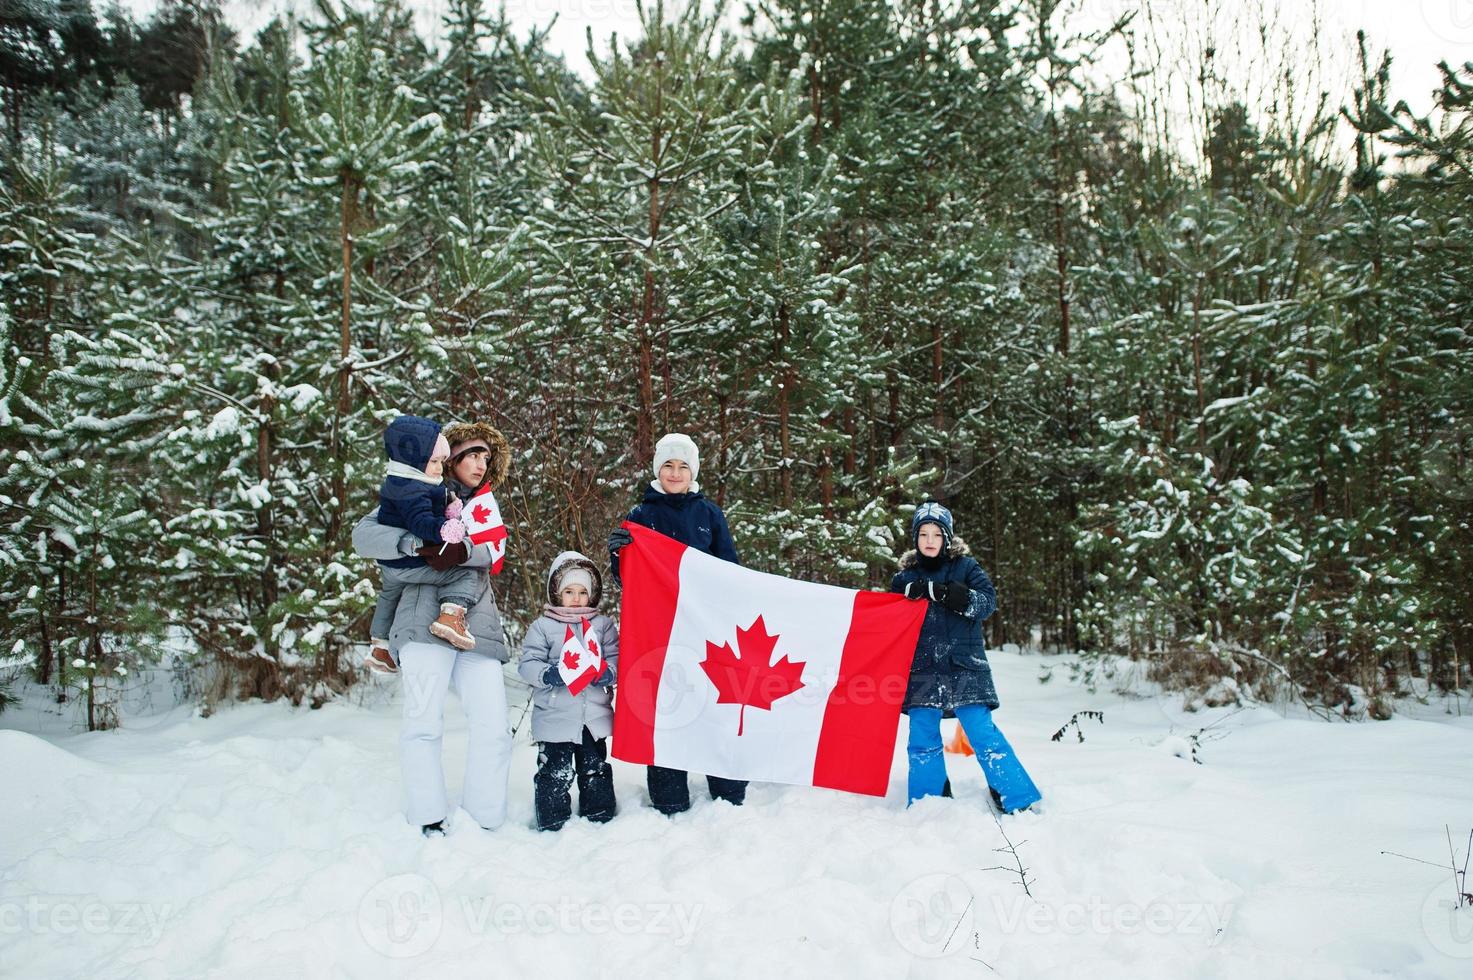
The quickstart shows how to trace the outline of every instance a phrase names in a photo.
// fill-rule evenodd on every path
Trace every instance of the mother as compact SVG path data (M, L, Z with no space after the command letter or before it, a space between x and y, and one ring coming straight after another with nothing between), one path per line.
M445 700L450 686L455 688L469 721L469 740L461 806L486 830L498 828L505 818L512 739L507 722L507 706L502 667L508 659L500 618L487 573L477 575L478 589L467 615L468 627L477 644L464 652L433 636L428 629L440 614L435 585L410 585L402 592L389 636L390 647L401 666L404 698L400 742L401 769L408 800L406 818L427 836L444 835L449 809L441 756ZM508 473L510 447L500 432L483 422L449 425L443 432L452 449L447 471L449 488L463 497L484 484L499 485ZM377 508L357 523L352 536L357 555L378 561L418 554L434 567L447 568L460 564L485 570L493 563L489 545L432 547L399 528L377 523Z

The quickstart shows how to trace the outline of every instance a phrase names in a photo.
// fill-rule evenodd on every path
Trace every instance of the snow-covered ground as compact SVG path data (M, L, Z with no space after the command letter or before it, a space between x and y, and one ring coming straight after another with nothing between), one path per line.
M534 746L518 735L510 823L490 834L459 812L448 838L428 841L402 822L395 748L397 700L392 682L318 711L249 703L198 720L184 708L131 720L128 730L91 735L72 731L73 719L31 699L0 719L0 977L757 976L768 975L937 976L1193 978L1466 977L1473 975L1473 909L1452 912L1446 824L1461 861L1473 814L1473 714L1437 706L1384 723L1327 723L1260 708L1181 712L1181 698L1137 698L1038 677L1048 657L992 654L1005 707L996 716L1046 796L1038 812L993 818L974 759L948 757L957 797L904 808L904 750L899 746L886 799L755 784L743 809L710 802L700 787L693 810L670 821L645 806L641 770L615 763L621 813L604 827L576 820L558 835L530 829ZM453 703L447 767L456 790L465 726ZM1085 742L1049 736L1081 709L1103 710L1104 724L1082 718ZM1026 866L1031 898L1021 888L1008 840ZM1442 870L1381 852L1443 862Z

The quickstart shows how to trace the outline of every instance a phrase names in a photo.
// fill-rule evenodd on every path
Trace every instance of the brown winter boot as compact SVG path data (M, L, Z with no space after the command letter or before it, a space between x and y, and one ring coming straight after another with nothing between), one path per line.
M458 649L467 650L473 649L477 642L468 630L465 607L451 603L441 603L441 615L429 627L431 634L446 641Z
M364 660L364 665L376 673L389 674L397 674L399 669L390 652L388 641L380 638L372 638L371 647Z

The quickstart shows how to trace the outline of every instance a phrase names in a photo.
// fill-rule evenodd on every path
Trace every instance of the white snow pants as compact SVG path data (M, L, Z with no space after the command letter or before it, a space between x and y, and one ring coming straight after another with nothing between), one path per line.
M453 684L469 722L469 739L461 805L483 828L496 829L505 820L512 743L501 662L473 651L459 651L443 643L411 642L403 645L399 653L404 700L400 744L401 767L407 796L406 818L412 825L421 826L445 819L450 814L441 755L446 695Z

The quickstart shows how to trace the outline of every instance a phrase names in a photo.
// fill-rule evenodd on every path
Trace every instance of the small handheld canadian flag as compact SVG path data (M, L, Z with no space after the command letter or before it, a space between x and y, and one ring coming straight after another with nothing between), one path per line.
M604 663L598 635L589 619L585 618L581 622L583 636L579 638L572 625L567 626L565 639L559 656L558 665L559 672L571 695L576 696L599 676L603 669Z
M469 542L474 545L487 544L491 547L493 558L490 574L499 574L503 566L508 535L498 504L488 484L471 497L462 511L461 518L467 529Z

